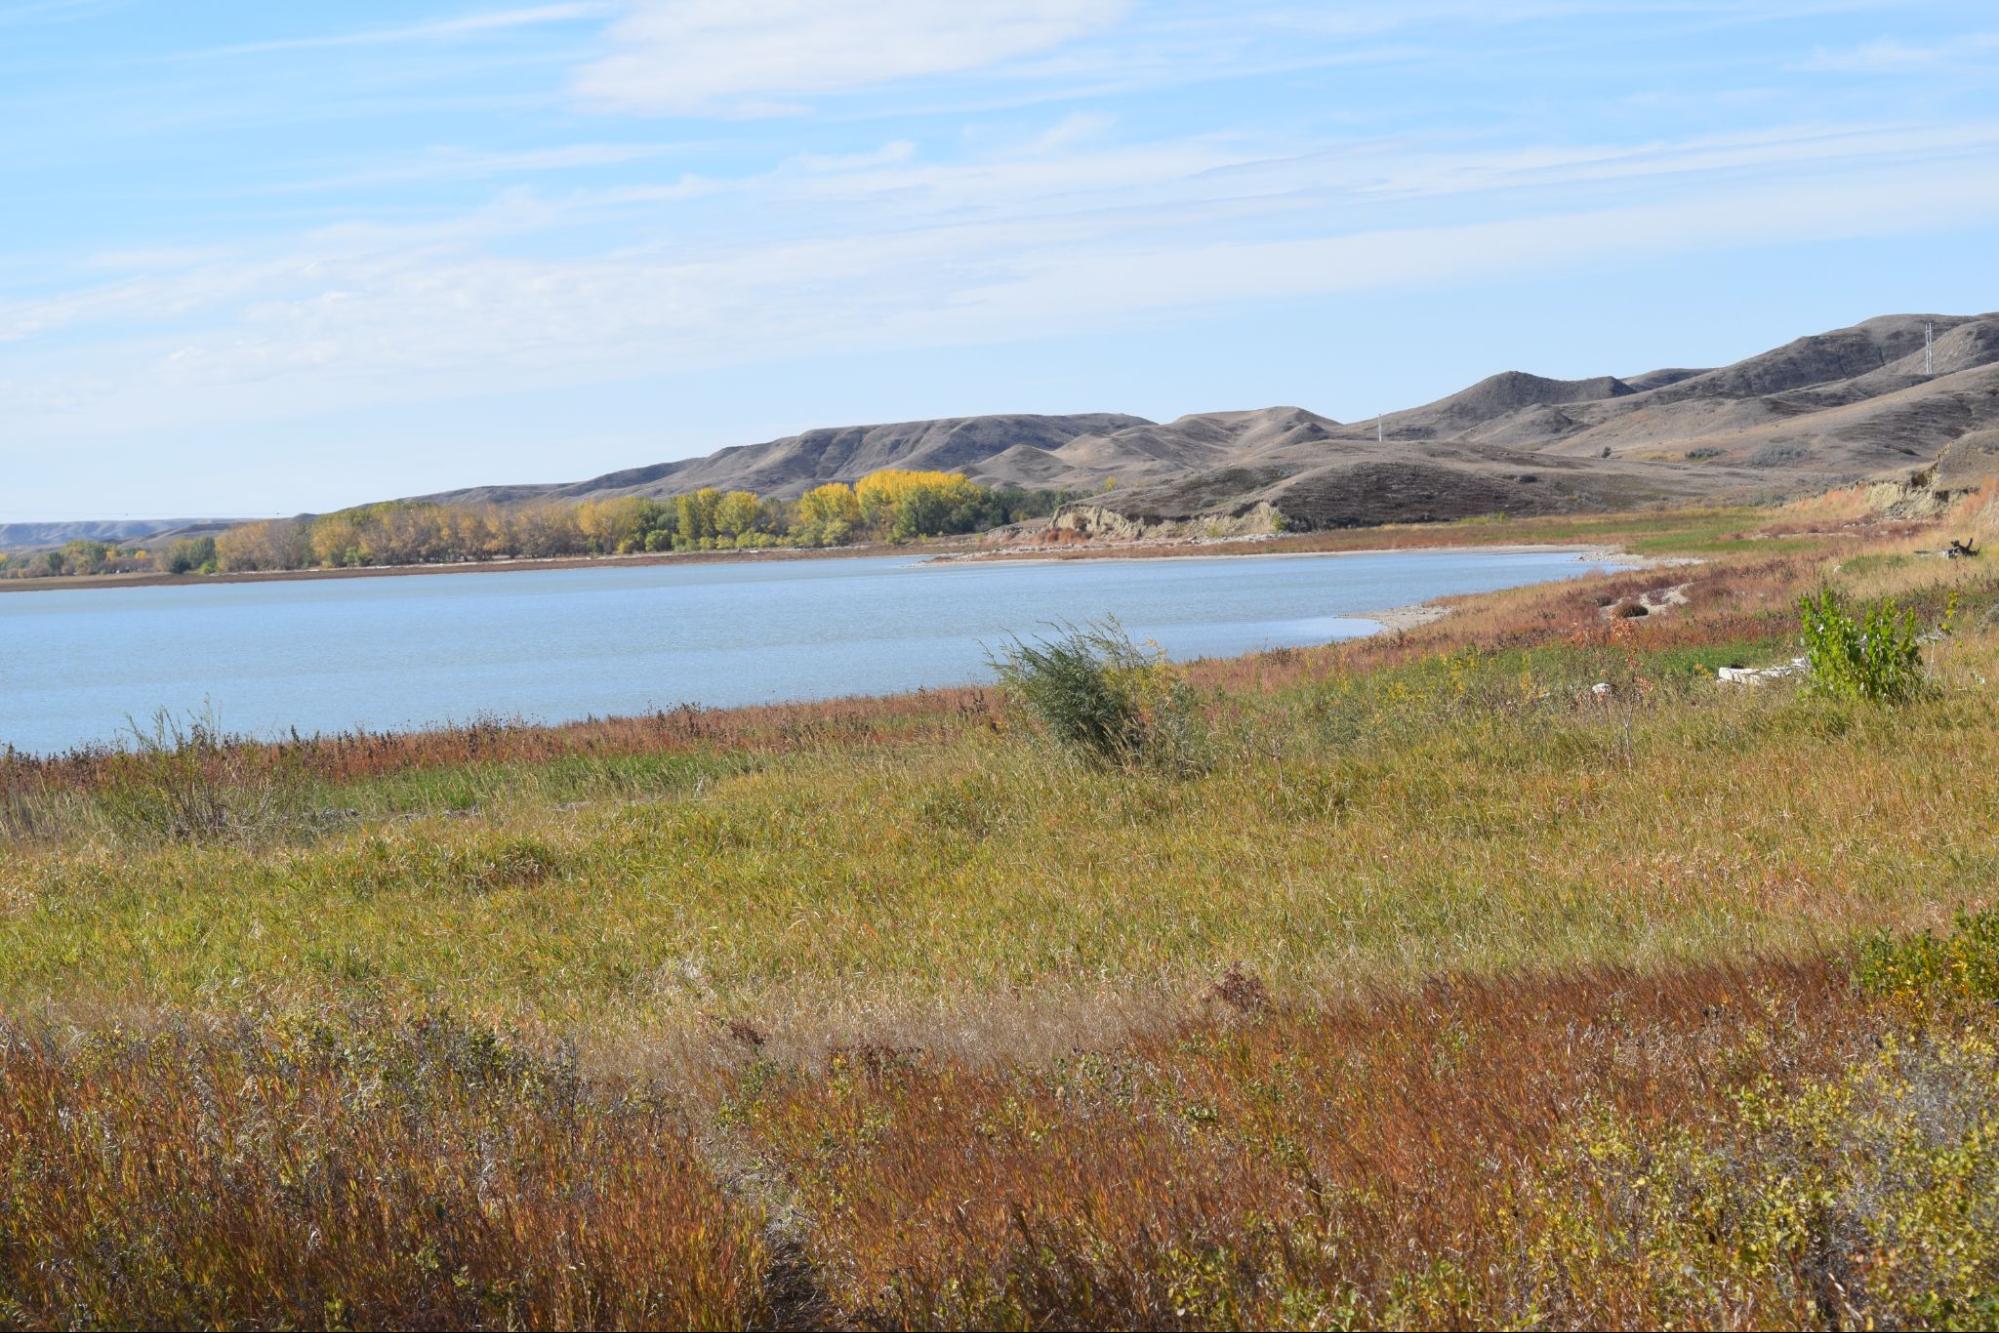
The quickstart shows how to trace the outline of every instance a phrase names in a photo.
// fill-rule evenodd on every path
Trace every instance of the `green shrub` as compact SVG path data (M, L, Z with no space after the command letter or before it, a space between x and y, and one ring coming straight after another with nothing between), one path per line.
M1826 587L1799 600L1798 608L1813 690L1837 698L1880 703L1900 703L1921 695L1927 686L1914 612L1888 600L1873 604L1861 619L1854 616L1836 590Z
M1527 1310L1558 1309L1576 1288L1626 1283L1645 1326L1991 1329L1999 1304L1999 1053L1987 1033L1967 1030L1907 1040L1883 1033L1840 1073L1794 1081L1766 1074L1690 1125L1650 1124L1626 1116L1586 1119L1521 1211L1536 1220L1515 1251L1528 1256ZM1544 1317L1521 1322L1560 1325L1567 1321Z
M1122 765L1149 763L1191 768L1197 748L1191 692L1159 649L1136 646L1114 618L1082 626L1066 625L1058 636L1029 643L1016 638L992 663L1009 697L1028 708L1058 741L1100 763Z
M1952 930L1942 937L1930 932L1905 937L1880 936L1864 944L1856 970L1857 981L1866 992L1913 1003L1923 1009L1963 1002L1988 1003L1999 1001L1999 910L1958 915Z

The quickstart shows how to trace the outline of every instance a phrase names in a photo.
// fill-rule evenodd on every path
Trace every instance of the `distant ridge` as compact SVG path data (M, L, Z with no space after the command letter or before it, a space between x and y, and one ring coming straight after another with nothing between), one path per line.
M1046 453L1088 434L1151 425L1142 418L1108 413L1057 416L1021 414L968 417L818 429L757 444L729 447L709 456L618 471L577 483L477 487L433 494L420 499L450 503L515 503L534 500L579 500L631 495L670 495L712 486L790 498L825 482L850 481L886 468L962 471L985 480L1039 486L1029 454L1014 467L994 470L985 465L1015 448Z
M1999 427L1999 315L1888 315L1802 338L1727 366L1562 381L1508 371L1425 406L1387 415L1377 422L1339 429L1314 448L1262 448L1231 456L1217 469L1189 473L1102 499L1099 507L1142 525L1274 511L1298 527L1462 517L1489 512L1558 512L1700 498L1769 499L1877 477L1904 478L1961 438ZM1999 455L1983 445L1956 451L1945 474L1958 483ZM1934 328L1931 374L1923 373L1924 325Z
M1094 510L1144 523L1265 511L1304 526L1596 508L1713 496L1770 497L1841 483L1932 460L1952 441L1974 430L1999 428L1999 317L1903 314L1807 336L1726 366L1559 379L1511 369L1429 404L1348 425L1294 406L1192 414L1164 424L1121 414L997 415L824 429L567 484L477 487L423 498L498 503L672 494L708 486L785 496L889 466L961 471L982 483L1086 492ZM1934 325L1933 374L1922 374L1924 324Z
M141 541L156 535L189 527L215 525L223 520L163 519L91 520L0 523L0 550L31 550L59 546L73 540L91 540L113 543Z
M1392 415L1385 419L1388 428L1399 435L1429 438L1458 434L1481 426L1523 409L1589 402L1630 395L1636 392L1628 383L1611 375L1582 380L1556 380L1516 371L1499 373L1423 408Z
M1124 531L1165 523L1281 522L1298 527L1444 519L1480 514L1561 512L1697 499L1771 499L1927 467L1959 439L1999 429L1999 313L1975 315L1894 314L1803 337L1725 366L1558 379L1510 369L1422 406L1346 424L1295 406L1195 413L1162 423L1122 413L1002 414L816 429L695 458L634 467L575 482L475 486L416 498L430 501L503 505L686 493L708 486L785 497L889 467L959 471L987 485L1075 491L1077 524ZM181 527L180 523L0 525L0 543L49 545L79 534L129 541ZM1961 479L1999 460L1988 435L1953 453L1933 476ZM1926 324L1935 330L1929 374L1922 359Z

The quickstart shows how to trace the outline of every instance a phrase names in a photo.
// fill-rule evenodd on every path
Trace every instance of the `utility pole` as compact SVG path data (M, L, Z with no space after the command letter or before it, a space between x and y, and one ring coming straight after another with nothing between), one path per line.
M1934 332L1934 321L1925 321L1925 336L1923 370L1925 376L1931 376L1934 372L1933 350Z
M1377 443L1382 443L1385 439L1383 420L1379 415L1377 418Z

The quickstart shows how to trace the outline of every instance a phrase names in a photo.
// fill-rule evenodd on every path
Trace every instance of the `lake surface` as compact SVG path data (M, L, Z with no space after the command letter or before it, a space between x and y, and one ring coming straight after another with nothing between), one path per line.
M226 730L262 734L418 727L495 716L552 722L694 704L720 706L891 692L988 680L987 650L1058 623L1116 615L1135 638L1155 641L1177 659L1322 643L1375 631L1359 614L1437 597L1566 578L1607 567L1569 553L1440 551L1338 556L1174 558L1047 563L927 564L917 557L847 558L0 593L0 744L36 753L117 740L162 707L184 715L208 708Z

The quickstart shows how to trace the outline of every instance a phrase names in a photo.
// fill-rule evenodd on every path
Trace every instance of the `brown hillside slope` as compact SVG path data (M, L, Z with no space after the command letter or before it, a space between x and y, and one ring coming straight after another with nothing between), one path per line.
M980 416L820 429L752 445L728 447L709 456L613 472L576 483L475 487L421 497L436 502L511 504L531 501L599 499L627 495L673 495L708 487L749 490L789 498L828 481L851 481L885 468L954 470L1004 483L1012 478L992 474L985 462L1014 448L1051 451L1083 435L1150 425L1141 418L1111 412L1061 416L1021 414Z
M425 498L500 504L680 493L708 486L786 496L888 467L958 470L986 484L1085 491L1108 531L1182 520L1282 519L1295 527L1452 518L1488 512L1545 513L1695 499L1751 500L1800 494L1865 478L1906 475L1967 434L1999 427L1999 313L1970 316L1900 314L1804 337L1728 365L1562 380L1509 370L1423 406L1348 425L1297 407L1196 413L1163 424L1122 414L996 415L825 429L560 485L479 487ZM1933 370L1923 372L1924 325L1934 324Z
M1280 513L1293 526L1330 526L1461 517L1490 512L1547 513L1696 498L1761 499L1804 493L1865 478L1907 475L1967 434L1999 426L1999 316L1895 315L1807 337L1718 369L1664 369L1636 376L1557 380L1511 371L1419 408L1328 431L1321 440L1240 452L1203 471L1157 479L1094 502L1142 525ZM1935 326L1931 374L1923 373L1924 324Z

